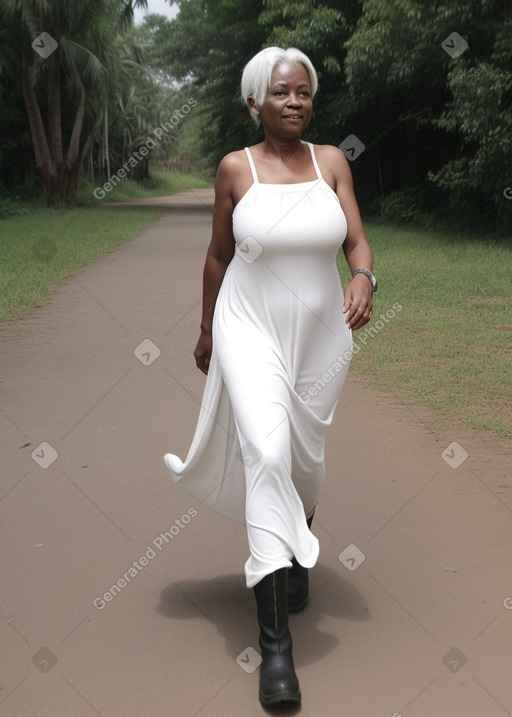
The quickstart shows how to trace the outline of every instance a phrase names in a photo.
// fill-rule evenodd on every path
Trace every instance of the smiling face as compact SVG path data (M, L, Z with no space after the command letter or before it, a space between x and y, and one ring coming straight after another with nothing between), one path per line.
M251 111L259 117L266 132L280 135L284 133L289 137L300 135L307 127L311 118L312 112L311 84L308 72L300 62L283 62L276 66L273 71L270 84L263 103L258 109L254 105L250 106Z

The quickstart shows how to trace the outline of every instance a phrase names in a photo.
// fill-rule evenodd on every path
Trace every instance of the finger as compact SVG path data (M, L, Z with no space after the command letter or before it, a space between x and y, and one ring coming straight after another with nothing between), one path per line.
M372 313L371 307L367 306L361 306L351 315L349 325L352 330L359 328L370 321Z
M369 323L370 319L371 318L367 318L363 317L355 324L350 328L354 331L358 330L368 323Z

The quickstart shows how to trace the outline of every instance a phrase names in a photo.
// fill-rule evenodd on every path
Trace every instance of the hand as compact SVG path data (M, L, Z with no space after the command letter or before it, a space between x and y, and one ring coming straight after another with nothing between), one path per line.
M347 313L346 322L351 330L356 330L360 328L370 321L373 306L372 295L372 288L369 279L363 274L356 274L346 288L345 297L343 308L343 313Z
M196 365L204 374L208 374L209 365L212 352L212 347L213 345L211 332L202 331L195 349L194 354Z

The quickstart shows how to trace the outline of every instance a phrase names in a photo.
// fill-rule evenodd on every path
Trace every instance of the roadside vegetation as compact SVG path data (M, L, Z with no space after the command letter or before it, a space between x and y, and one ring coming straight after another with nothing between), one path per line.
M512 247L507 241L494 242L469 235L401 228L387 224L367 222L365 226L376 257L375 271L380 287L375 295L372 321L353 336L356 349L351 369L363 375L371 388L391 392L406 403L426 406L434 411L435 421L461 422L469 427L491 431L512 439L512 301L510 278ZM343 284L349 279L342 255L338 260Z
M110 202L171 194L188 188L210 186L218 161L226 153L262 139L239 101L241 68L263 46L299 47L312 59L320 77L313 118L304 140L343 147L350 160L358 197L376 259L375 272L380 282L372 324L353 336L360 347L352 366L373 386L393 393L405 401L430 407L437 416L512 438L512 303L510 281L512 242L512 14L510 1L442 0L433 4L411 0L320 0L316 2L277 0L176 0L179 12L174 20L150 14L138 28L133 23L133 8L146 6L145 0L1 0L0 15L0 321L16 318L43 304L65 278L135 236L161 215L161 209L108 207ZM346 285L346 269L340 261L340 272Z

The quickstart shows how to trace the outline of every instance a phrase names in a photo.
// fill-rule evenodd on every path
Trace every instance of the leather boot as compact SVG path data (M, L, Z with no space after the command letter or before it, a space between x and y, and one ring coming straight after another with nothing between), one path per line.
M295 613L304 609L308 602L309 580L308 569L300 565L294 557L292 560L292 566L288 571L288 603L289 613ZM314 514L307 521L308 527L311 528Z
M292 640L288 623L287 584L287 568L283 568L264 577L254 588L257 605L257 614L260 631L259 643L261 651L262 661L260 668L260 680L259 697L261 704L265 707L281 702L300 702L301 696L298 680L295 672L292 654Z

